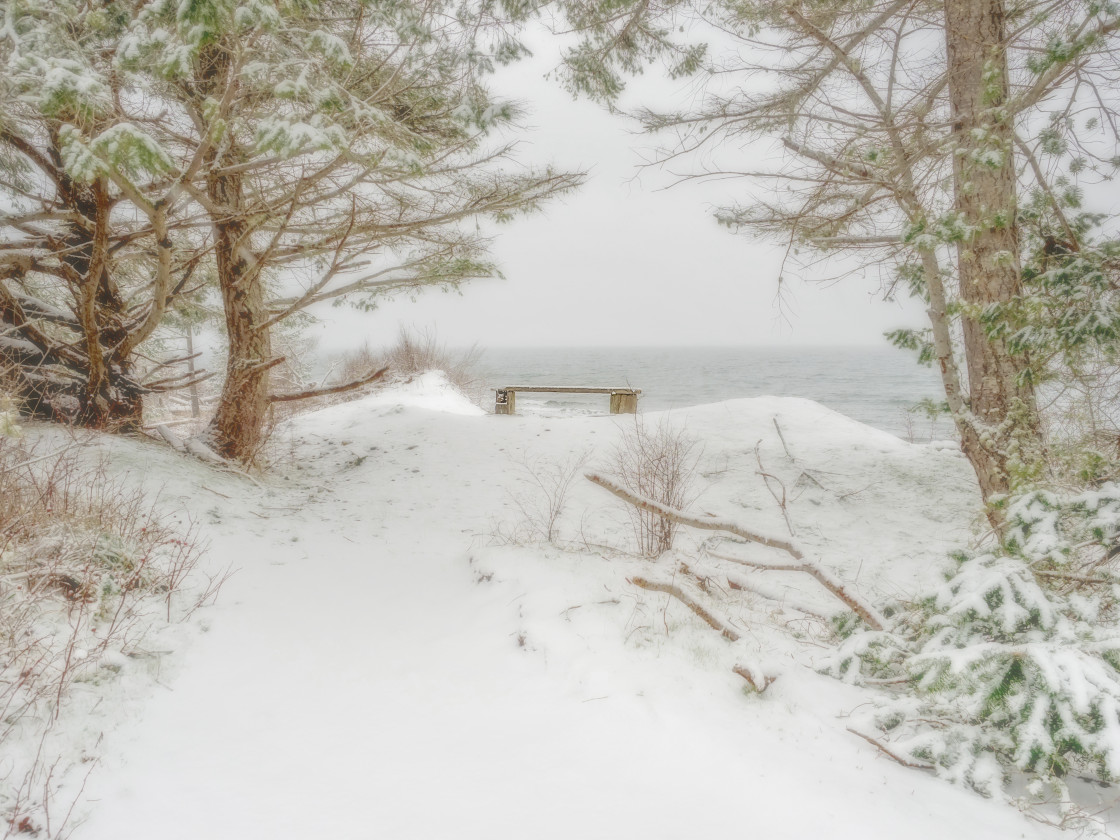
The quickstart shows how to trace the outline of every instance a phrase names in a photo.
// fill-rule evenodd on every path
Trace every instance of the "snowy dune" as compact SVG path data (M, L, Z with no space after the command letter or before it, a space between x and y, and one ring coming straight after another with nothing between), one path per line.
M212 472L152 444L103 439L120 469L130 469L199 521L211 544L210 564L239 568L194 641L168 658L159 683L125 705L130 717L103 711L82 725L106 727L102 764L83 793L75 840L315 838L498 838L989 838L1059 836L1009 808L895 764L846 731L846 716L867 697L814 671L825 651L796 617L768 602L745 603L735 617L745 638L729 644L681 608L625 582L643 563L609 547L626 547L629 524L617 501L587 482L577 480L559 530L564 547L496 543L518 523L513 498L531 499L534 485L521 460L558 461L591 448L590 465L603 464L626 419L487 416L431 374L409 385L297 418L278 434L284 461L262 486ZM757 470L755 444L767 470L785 482L796 537L832 570L876 598L906 593L939 576L947 549L965 542L975 505L968 465L952 450L908 444L804 400L760 397L677 411L670 417L703 443L696 511L715 513L780 535L786 524ZM747 696L730 667L743 660L764 661L782 675L763 697ZM785 575L766 580L823 609L832 607L810 580ZM686 533L677 545L686 554L697 543Z

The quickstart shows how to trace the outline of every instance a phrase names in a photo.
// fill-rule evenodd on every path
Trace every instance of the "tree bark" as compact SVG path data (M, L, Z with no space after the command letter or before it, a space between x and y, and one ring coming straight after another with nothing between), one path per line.
M230 137L220 150L212 150L207 156L207 194L213 208L211 212L215 236L215 257L228 337L227 374L217 409L208 429L211 447L223 457L243 462L252 461L261 445L270 407L270 369L277 361L272 356L266 299L261 273L256 270L243 198L243 175L234 165L240 162L235 138ZM227 46L219 42L204 49L200 58L200 88L204 97L225 88L230 70L230 60Z
M73 316L63 316L49 307L43 310L36 299L19 293L30 265L8 273L13 288L0 295L0 324L24 342L22 352L0 351L0 362L10 365L23 412L37 418L115 431L136 431L142 426L142 389L130 375L130 358L118 351L128 332L125 322L125 304L113 276L109 242L113 201L103 178L86 185L73 182L64 172L56 139L46 153L55 165L58 202L83 216L86 224L69 224L59 243L59 260L74 300ZM49 321L52 327L45 331L34 325L37 319Z
M979 433L964 436L964 450L976 470L984 499L1010 491L1015 483L1017 470L1028 469L1042 451L1041 428L1026 357L1013 355L1002 338L989 336L977 317L987 306L1009 302L1022 291L1017 214L1017 182L1013 151L1013 118L1003 109L1009 92L1003 0L945 0L945 26L950 104L955 142L953 161L955 209L966 232L957 244L960 300L964 303L962 322L969 395L969 408Z
M261 444L270 406L270 369L273 363L269 328L262 326L269 316L259 271L255 272L249 252L247 221L241 213L242 185L240 174L224 174L213 166L207 180L208 197L226 213L223 218L215 221L215 258L225 317L228 345L227 375L209 431L212 446L223 457L245 462L253 458Z

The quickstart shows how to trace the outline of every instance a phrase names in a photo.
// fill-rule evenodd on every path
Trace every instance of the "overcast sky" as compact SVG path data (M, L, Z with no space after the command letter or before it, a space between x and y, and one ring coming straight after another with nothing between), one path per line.
M882 345L885 329L921 323L916 304L885 303L875 295L880 277L856 275L828 286L786 276L784 318L775 303L782 246L731 233L715 223L711 208L743 193L744 185L726 181L661 189L670 178L647 170L635 181L641 153L652 141L633 134L631 124L593 104L575 100L543 75L557 62L553 46L538 41L536 58L498 77L498 90L523 102L530 114L519 152L524 161L589 171L588 182L579 192L550 204L543 213L501 227L495 253L506 279L465 284L461 295L432 292L385 303L374 314L328 307L315 312L323 321L315 328L320 352L335 353L368 339L374 347L392 342L399 324L436 331L441 341L453 346L676 345ZM645 91L668 89L671 96L687 96L688 84L647 77L641 83Z

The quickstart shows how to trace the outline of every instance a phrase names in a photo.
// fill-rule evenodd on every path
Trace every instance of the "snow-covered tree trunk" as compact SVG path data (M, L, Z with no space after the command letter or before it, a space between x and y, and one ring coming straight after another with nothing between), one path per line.
M964 448L976 471L984 498L1010 491L1017 471L1029 471L1041 454L1041 428L1026 357L1011 354L1003 338L990 335L979 318L990 305L1007 303L1022 292L1017 205L1018 185L1013 152L1014 134L1013 116L1006 109L1009 87L1003 0L945 0L945 31L948 85L953 134L954 207L962 233L956 246L965 358L968 372L969 410L985 432L980 436L964 435Z

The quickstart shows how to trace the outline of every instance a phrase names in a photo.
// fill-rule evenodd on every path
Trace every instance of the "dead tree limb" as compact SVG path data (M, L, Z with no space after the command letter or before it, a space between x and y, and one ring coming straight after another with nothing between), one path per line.
M231 463L220 455L207 445L196 438L187 438L183 442L186 451L200 460L209 463L226 467L230 467Z
M781 606L799 612L826 623L829 617L817 609L803 603L783 592L774 590L754 581L747 580L744 576L720 569L682 562L681 566L686 573L699 579L721 578L731 590L746 591L775 602Z
M727 532L748 541L783 551L794 559L795 563L777 564L768 564L717 555L712 555L728 561L772 571L797 571L811 575L831 593L851 609L873 630L883 630L887 621L873 606L851 590L841 581L817 563L806 558L803 552L790 541L757 533L732 522L715 518L698 518L632 493L611 480L595 473L588 473L584 476L590 481L604 488L629 504L683 525L703 530Z
M776 681L777 677L776 675L766 673L756 668L742 665L735 665L732 669L734 673L743 678L757 694L763 694L771 684Z
M390 370L387 366L372 372L366 376L340 385L323 388L307 390L292 394L270 395L270 401L275 402L304 400L353 390L381 379Z
M739 641L741 637L734 629L715 616L694 598L677 585L670 582L652 580L636 576L629 578L629 582L638 587L650 591L657 591L665 593L678 600L711 627L732 642Z
M757 474L761 476L767 489L779 506L791 537L796 537L789 513L787 503L787 494L785 485L780 478L767 471L762 461L760 449L762 441L759 440L754 449L756 459L759 469ZM775 482L781 490L780 497L771 485L771 481Z
M818 564L805 560L793 563L767 563L709 552L711 557L765 571L789 571L806 573L816 579L826 589L858 615L868 626L875 630L884 630L887 620L868 602L853 592L841 581Z
M185 452L186 448L184 441L177 435L169 429L167 424L158 424L153 427L155 432L176 451Z
M777 432L780 441L783 447L784 452L791 462L795 462L795 460L790 452L782 431L776 416L773 419L773 423Z
M935 766L929 763L917 761L905 758L892 750L882 742L880 740L849 727L847 731L866 741L876 748L884 755L899 764L908 768L929 771L935 770Z

